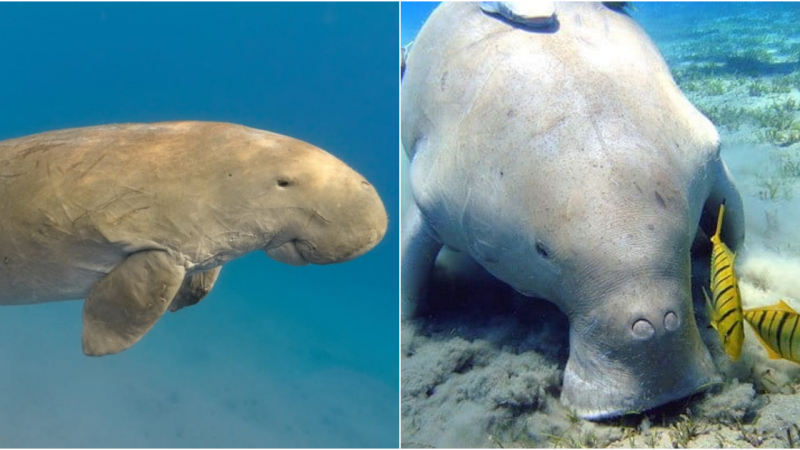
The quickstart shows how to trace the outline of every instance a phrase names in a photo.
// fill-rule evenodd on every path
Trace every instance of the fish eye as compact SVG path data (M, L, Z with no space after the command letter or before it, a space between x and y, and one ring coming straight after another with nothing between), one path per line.
M546 246L540 241L537 240L535 246L537 253L541 256L545 258L549 258L550 257L550 253Z

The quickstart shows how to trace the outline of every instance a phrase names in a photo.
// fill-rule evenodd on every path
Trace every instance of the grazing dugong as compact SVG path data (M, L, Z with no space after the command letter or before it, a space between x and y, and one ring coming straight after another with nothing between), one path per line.
M438 253L444 245L466 254L499 279L525 295L547 299L558 305L570 319L570 353L564 375L562 401L584 418L598 419L651 408L693 393L716 377L715 367L698 333L692 306L690 249L699 227L710 236L719 205L725 199L732 214L725 217L723 241L737 248L744 240L743 204L720 157L719 137L712 123L693 107L681 93L655 46L629 16L598 3L557 3L557 21L545 30L520 27L482 11L477 3L444 3L434 11L419 33L407 60L402 89L402 142L411 160L410 181L413 200L403 224L401 285L404 317L412 317L418 311Z
M211 289L223 263L260 248L276 260L295 265L335 263L352 259L368 251L382 239L388 223L385 209L373 186L346 164L319 148L289 137L232 124L199 122L171 122L167 123L110 125L49 132L0 142L0 305L25 304L85 298L83 313L83 351L95 357L122 351L137 342L169 308L173 311L196 303Z

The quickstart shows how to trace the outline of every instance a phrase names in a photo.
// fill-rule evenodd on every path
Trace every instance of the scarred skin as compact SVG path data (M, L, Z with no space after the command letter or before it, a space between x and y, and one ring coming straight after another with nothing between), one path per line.
M363 254L382 240L388 222L383 204L373 187L350 167L325 151L293 138L232 124L204 122L170 122L166 123L112 125L56 131L0 142L0 304L23 304L90 298L84 311L84 351L88 354L105 354L123 350L138 340L169 305L173 311L195 303L211 289L222 264L255 250L265 250L272 258L292 264L325 264L345 261ZM93 343L86 329L92 324L111 329L113 334ZM142 324L129 330L125 317L136 319L141 314ZM87 306L94 303L98 306L87 315ZM107 311L108 300L119 303Z
M744 241L744 225L741 200L719 155L719 137L714 127L680 92L655 46L630 17L596 3L561 3L556 5L557 23L544 30L531 30L483 13L476 3L444 3L432 14L420 32L407 59L402 89L402 143L411 160L410 179L414 201L403 222L401 285L404 317L411 318L420 308L438 251L445 245L473 259L492 274L527 296L544 298L557 304L570 318L570 356L565 370L562 401L584 418L598 419L651 408L700 390L717 376L709 355L700 339L692 308L690 249L699 225L711 224L720 202L725 199L731 214L725 216L723 239L734 249Z

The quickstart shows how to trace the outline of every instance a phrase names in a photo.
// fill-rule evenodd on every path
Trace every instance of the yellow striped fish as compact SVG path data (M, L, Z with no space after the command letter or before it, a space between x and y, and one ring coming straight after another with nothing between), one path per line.
M744 338L743 315L740 293L734 267L735 255L721 239L720 235L724 212L724 201L720 206L716 232L711 238L712 245L711 264L711 277L710 279L712 296L711 300L705 289L703 291L708 308L712 326L716 329L721 340L725 351L734 362L740 358Z
M777 359L781 358L800 363L800 315L782 300L775 305L745 310L744 316L755 332L767 351L770 359Z

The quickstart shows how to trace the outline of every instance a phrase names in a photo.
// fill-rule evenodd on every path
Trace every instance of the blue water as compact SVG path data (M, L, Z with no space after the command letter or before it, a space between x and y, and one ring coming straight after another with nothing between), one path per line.
M800 366L770 358L752 328L746 327L742 359L733 364L722 350L718 335L708 324L698 286L709 276L696 268L708 263L708 254L695 259L694 287L697 325L721 375L724 394L713 390L706 398L694 397L646 413L640 417L591 425L576 423L555 407L562 382L540 381L517 385L510 364L520 364L519 379L545 378L546 364L533 365L522 353L530 348L543 355L564 355L553 359L562 377L569 343L566 334L536 332L542 325L567 327L565 318L527 299L504 311L501 300L507 295L500 287L485 288L474 280L456 280L442 268L440 310L403 324L403 347L415 349L403 357L403 392L402 441L424 446L509 447L673 447L675 424L688 414L699 429L716 427L720 440L693 437L686 447L740 446L740 430L758 430L758 441L749 444L766 447L792 446L784 426L800 422L796 408L781 407L781 400L797 406L797 391L784 388L797 383ZM742 197L747 239L737 251L736 265L744 311L785 300L795 309L800 308L800 287L796 282L800 264L800 169L800 47L800 2L634 2L625 9L657 46L685 97L713 122L720 134L721 154ZM413 41L438 2L402 2L401 7L401 45ZM497 406L542 390L556 392L544 402L540 397L524 408ZM743 388L752 390L745 401L734 400L730 391ZM483 302L487 296L493 301L481 305L480 314L471 313L471 303ZM747 419L719 420L737 411L746 412ZM407 173L402 176L404 203L409 201ZM498 394L498 386L509 390L522 385L517 394ZM533 80L530 98L519 101L538 100ZM721 435L737 436L738 442L723 441ZM470 365L475 354L479 354L480 364ZM459 361L470 360L465 370Z
M401 2L401 43L405 45L414 39L418 33L427 18L440 2Z
M139 343L118 355L90 359L81 353L81 301L0 307L0 446L25 447L396 447L398 443L398 179L396 151L398 115L397 68L398 5L393 3L85 4L14 4L0 3L0 140L56 129L112 123L181 120L227 121L293 136L321 147L348 163L376 186L390 217L386 236L376 248L354 261L330 266L289 267L258 252L227 264L211 293L197 305L163 317Z

